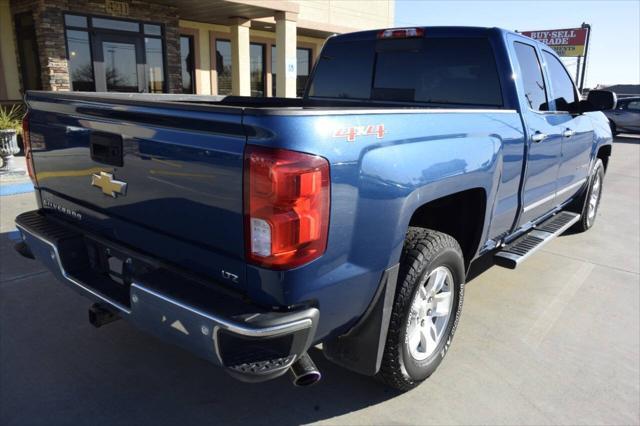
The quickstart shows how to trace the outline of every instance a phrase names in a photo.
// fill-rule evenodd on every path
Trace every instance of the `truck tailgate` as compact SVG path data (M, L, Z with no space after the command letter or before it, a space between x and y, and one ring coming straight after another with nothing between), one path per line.
M244 275L242 268L243 250L242 186L243 154L246 138L242 125L242 112L241 108L207 107L166 102L113 101L109 98L88 100L75 98L71 95L39 93L28 94L30 135L36 176L44 208L101 232L149 253L190 264L186 266L221 276L223 270L232 273L229 285L242 286ZM172 257L165 247L158 247L157 242L160 236L166 237L165 241L176 241L175 248L188 244L212 253L204 265L193 265L194 259L186 259L177 251ZM139 233L154 234L154 238L141 239ZM145 240L156 242L145 244Z

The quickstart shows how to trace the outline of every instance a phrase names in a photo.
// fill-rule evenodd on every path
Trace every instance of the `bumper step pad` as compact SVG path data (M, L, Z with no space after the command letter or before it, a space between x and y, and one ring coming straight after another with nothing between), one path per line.
M494 255L494 261L496 265L511 269L515 269L517 265L521 263L556 237L560 235L580 219L580 214L564 211L558 213L540 224L527 233L507 245Z

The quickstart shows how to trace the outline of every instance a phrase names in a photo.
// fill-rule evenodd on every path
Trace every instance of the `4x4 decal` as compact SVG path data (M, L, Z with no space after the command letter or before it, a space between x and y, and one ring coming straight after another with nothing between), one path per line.
M357 126L337 129L333 134L333 137L338 138L345 138L349 142L354 142L357 136L371 136L375 135L377 139L381 139L385 136L385 131L384 124L379 124L375 125Z

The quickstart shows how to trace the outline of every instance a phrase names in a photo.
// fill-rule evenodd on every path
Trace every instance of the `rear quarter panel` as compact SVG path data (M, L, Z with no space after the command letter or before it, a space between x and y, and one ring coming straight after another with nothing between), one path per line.
M365 310L372 299L383 271L398 262L409 221L414 211L428 202L453 193L480 187L487 196L483 241L510 229L516 214L524 145L521 119L517 112L509 110L476 111L426 110L404 112L335 114L274 116L245 116L243 124L251 128L248 143L283 148L320 155L327 159L331 166L331 212L327 251L322 257L309 264L291 271L274 272L248 265L247 276L249 289L258 297L265 297L278 304L292 304L313 300L320 306L321 316L318 339L333 331L339 332ZM358 136L349 142L341 129L368 125L384 127L384 135Z

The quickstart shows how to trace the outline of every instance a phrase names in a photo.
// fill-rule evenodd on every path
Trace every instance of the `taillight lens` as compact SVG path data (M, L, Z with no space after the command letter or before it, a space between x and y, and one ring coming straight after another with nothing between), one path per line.
M308 262L322 255L326 249L329 217L330 191L329 165L326 159L318 156L292 151L251 146L247 146L245 153L245 242L247 258L250 262L272 269L290 269Z
M29 128L29 113L27 112L24 116L22 120L22 137L25 155L25 157L28 173L33 183L37 184L36 176L34 171L32 154L31 149L31 144Z

